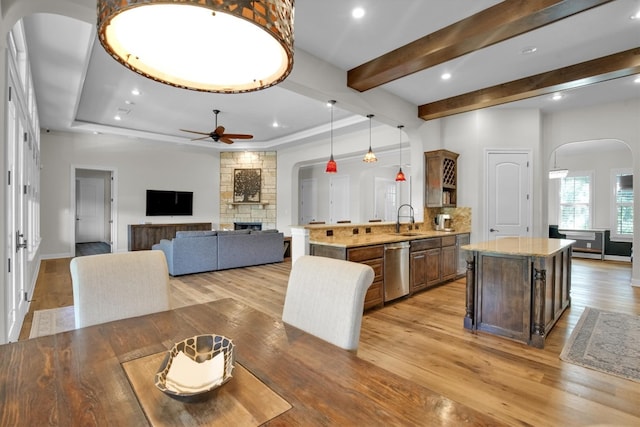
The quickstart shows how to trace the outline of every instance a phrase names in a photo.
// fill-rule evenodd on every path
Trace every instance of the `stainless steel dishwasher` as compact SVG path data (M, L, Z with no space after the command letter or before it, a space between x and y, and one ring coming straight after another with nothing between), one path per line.
M398 242L384 245L384 301L386 302L409 294L409 254L410 246L409 242Z

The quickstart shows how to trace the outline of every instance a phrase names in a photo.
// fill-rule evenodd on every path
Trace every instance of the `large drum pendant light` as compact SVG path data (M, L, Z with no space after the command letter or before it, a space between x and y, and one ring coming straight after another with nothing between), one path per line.
M294 0L266 0L252 1L234 0L97 0L97 29L100 42L110 55L128 68L146 77L173 86L206 92L229 93L247 92L263 89L279 83L290 74L293 64L293 28Z

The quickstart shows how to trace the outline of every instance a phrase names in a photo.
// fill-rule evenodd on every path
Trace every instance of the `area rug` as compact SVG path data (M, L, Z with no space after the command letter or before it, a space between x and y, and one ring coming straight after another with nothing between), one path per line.
M65 307L35 311L33 317L29 338L33 338L67 331L75 329L75 322L73 312L73 305Z
M634 381L640 382L640 316L612 312L586 307L563 350L559 356L562 360L585 367Z

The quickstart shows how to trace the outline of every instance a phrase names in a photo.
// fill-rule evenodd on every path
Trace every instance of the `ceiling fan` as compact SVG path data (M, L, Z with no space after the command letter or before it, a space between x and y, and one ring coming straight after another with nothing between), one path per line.
M233 134L225 133L225 128L222 126L218 126L217 117L221 110L214 109L213 112L215 115L215 129L211 132L203 132L183 129L179 129L182 131L206 136L192 139L192 141L198 140L202 140L210 137L216 142L220 141L230 145L234 142L233 139L252 139L254 135L242 134Z

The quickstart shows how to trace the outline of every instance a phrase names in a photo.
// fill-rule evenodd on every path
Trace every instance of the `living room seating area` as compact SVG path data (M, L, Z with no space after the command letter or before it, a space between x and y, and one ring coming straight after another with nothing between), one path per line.
M279 262L283 262L284 248L284 234L276 230L250 230L193 231L179 231L172 240L163 239L157 244L153 245L152 249L164 251L170 275L175 276L203 272Z

